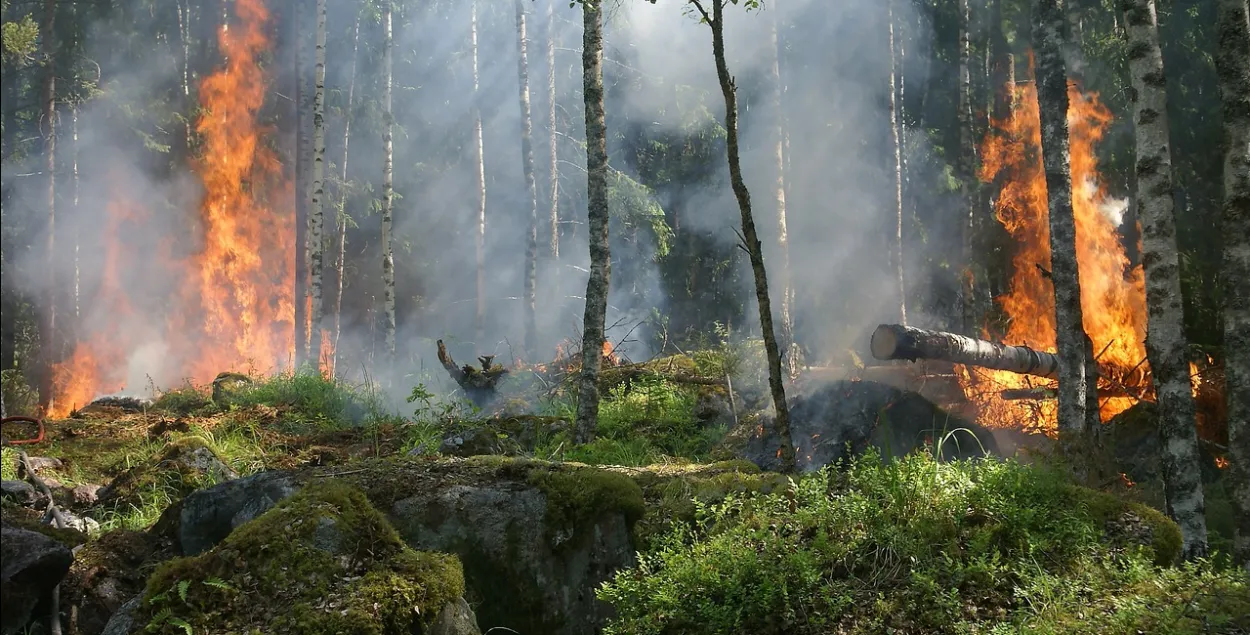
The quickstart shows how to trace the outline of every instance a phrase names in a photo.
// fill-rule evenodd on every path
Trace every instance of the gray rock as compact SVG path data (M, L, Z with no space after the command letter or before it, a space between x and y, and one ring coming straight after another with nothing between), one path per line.
M219 485L194 492L182 501L177 532L178 543L184 555L197 555L211 548L225 538L237 527L259 516L285 498L297 492L299 488L291 474L279 472L265 472L244 478L228 481Z
M142 593L122 605L118 610L109 620L100 635L130 635L136 631L134 621L135 612L140 608L142 599Z
M29 507L41 507L48 501L35 487L26 481L18 480L2 480L0 484L0 495L6 500L19 505Z
M478 626L476 617L464 598L459 598L455 601L448 603L440 612L430 627L430 635L480 635L481 631Z
M59 458L45 457L28 457L28 464L31 470L38 474L47 470L58 470L64 467L63 463Z
M73 560L72 552L63 544L43 534L27 530L5 526L0 529L0 634L9 635L20 632L30 620L32 611L40 601L48 596L67 574Z
M59 509L60 513L66 528L74 529L85 534L96 534L100 529L100 523L91 517L76 515L63 509Z
M71 489L71 495L75 504L84 505L90 505L95 503L98 499L99 492L103 486L92 484L80 484Z

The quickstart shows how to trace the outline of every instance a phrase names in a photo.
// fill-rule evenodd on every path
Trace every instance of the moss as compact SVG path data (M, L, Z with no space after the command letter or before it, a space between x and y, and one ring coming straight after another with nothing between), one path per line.
M1178 526L1158 510L1143 504L1125 500L1114 495L1078 487L1073 487L1074 498L1087 510L1091 518L1101 527L1106 527L1107 523L1117 521L1130 511L1141 519L1151 528L1151 548L1154 554L1155 563L1161 566L1173 564L1178 560L1182 547L1182 537Z
M642 486L647 506L647 513L635 530L640 549L646 547L653 538L667 532L674 522L691 522L695 520L696 502L712 504L722 502L729 494L746 495L771 493L789 487L789 477L775 473L761 473L758 467L748 461L724 461L682 473L672 474L650 471L635 475L635 479Z
M208 628L327 635L344 632L383 635L419 632L447 603L464 594L464 580L460 563L454 556L414 551L405 545L389 522L371 505L363 492L337 480L315 482L231 534L221 545L197 557L176 559L161 566L149 579L141 618L157 633L181 632L175 619L187 622L197 633Z
M627 476L613 472L590 467L570 467L562 469L539 467L531 470L527 478L528 483L538 488L545 494L547 501L546 520L549 532L556 533L571 529L575 535L604 515L610 513L622 513L630 530L645 513L645 508L642 491L638 484Z

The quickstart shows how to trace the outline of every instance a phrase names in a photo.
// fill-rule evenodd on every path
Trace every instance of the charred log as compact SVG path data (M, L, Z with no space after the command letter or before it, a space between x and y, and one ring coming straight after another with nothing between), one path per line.
M470 365L458 366L454 360L447 351L443 340L437 340L437 354L440 362L452 378L465 392L469 399L480 407L495 398L498 383L509 371L501 365L493 363L494 355L479 356L478 360L481 367L477 368Z
M894 324L883 324L878 326L871 338L871 351L874 357L880 360L907 360L930 359L1057 379L1058 373L1058 359L1054 354L1034 350L1025 346L1011 346L968 337L952 333L925 330Z

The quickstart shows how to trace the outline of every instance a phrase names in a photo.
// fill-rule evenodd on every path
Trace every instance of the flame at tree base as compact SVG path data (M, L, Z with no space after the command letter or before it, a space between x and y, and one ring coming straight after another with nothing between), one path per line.
M290 210L294 192L274 151L264 144L269 131L258 123L268 83L259 59L270 47L266 31L270 15L261 0L237 0L233 5L238 22L218 34L224 65L200 83L201 115L195 126L204 150L193 166L205 190L194 231L201 242L182 257L175 256L172 239L154 249L125 244L125 223L150 220L142 205L117 195L110 204L102 237L105 262L86 328L71 357L54 369L55 396L47 416L62 417L100 395L128 388L127 365L136 350L156 344L179 377L203 384L224 370L271 370L288 360L294 344L294 281L293 216L280 210ZM147 277L152 270L163 271L178 281L166 300L147 302L159 306L156 319L147 320L132 307L121 281ZM158 289L142 289L158 297Z

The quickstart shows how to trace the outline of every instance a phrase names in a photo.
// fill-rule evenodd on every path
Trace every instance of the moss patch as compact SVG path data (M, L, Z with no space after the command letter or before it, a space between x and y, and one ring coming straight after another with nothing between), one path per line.
M1127 538L1140 538L1149 540L1148 546L1153 550L1155 563L1163 567L1177 562L1182 548L1182 536L1178 526L1159 510L1143 504L1125 500L1114 495L1079 487L1072 487L1073 498L1087 510L1092 520L1111 534L1118 533L1115 528L1128 524L1134 524L1139 521L1149 528L1148 536L1145 532ZM1123 538L1113 534L1112 539Z
M632 529L645 512L642 491L636 482L626 476L597 468L584 467L556 470L545 467L538 467L531 470L526 480L545 494L547 501L546 519L548 530L554 536L568 531L570 542L606 514L619 513L625 517L627 525Z
M464 594L462 566L454 556L415 551L406 546L392 527L360 490L335 480L312 484L230 535L222 544L200 556L173 560L161 566L149 579L139 620L148 624L149 633L183 633L182 623L196 631L293 632L309 635L356 633L368 635L405 635L421 631L445 604Z

